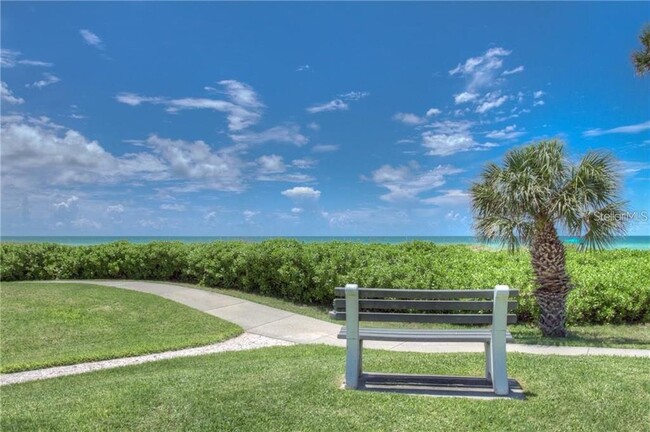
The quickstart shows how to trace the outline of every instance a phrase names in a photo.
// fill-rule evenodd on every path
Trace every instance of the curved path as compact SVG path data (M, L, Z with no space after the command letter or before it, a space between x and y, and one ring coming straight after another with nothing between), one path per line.
M238 298L193 288L167 283L128 281L115 281L90 280L76 282L97 284L153 294L172 300L239 325L245 330L244 334L234 339L209 346L149 355L15 373L0 375L0 385L36 380L58 376L82 373L93 370L111 368L176 357L181 357L218 352L259 348L264 346L302 344L323 344L339 346L345 346L345 341L337 339L340 325L281 310ZM514 344L507 344L508 352L551 355L598 355L650 357L650 350L589 347L549 346ZM483 352L483 344L469 343L427 343L366 341L364 345L369 348L397 351L440 353L445 352Z

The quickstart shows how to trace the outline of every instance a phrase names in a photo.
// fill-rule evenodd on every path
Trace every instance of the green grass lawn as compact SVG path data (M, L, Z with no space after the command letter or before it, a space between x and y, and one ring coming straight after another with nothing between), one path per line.
M450 431L650 431L650 362L644 358L542 356L515 354L508 355L509 374L520 382L526 394L526 400L484 400L429 397L341 390L345 351L341 348L303 345L176 359L93 373L2 387L0 427L4 431L23 430L86 431L119 430L162 430L321 431ZM480 376L483 370L483 356L479 354L418 354L365 350L364 359L367 370L406 373L426 373Z
M507 326L515 339L515 343L527 344L563 346L583 346L646 349L650 349L650 324L611 325L613 324L568 326L569 336L565 338L552 338L542 336L541 331L535 326L531 324L518 324ZM329 308L303 305L298 305L291 302L261 295L233 290L203 287L190 284L177 284L190 287L215 292L240 298L295 313L343 325L342 321L331 320L328 315ZM385 326L416 328L458 328L458 326L413 323L409 324L403 324L376 322L364 322L362 326L371 327L387 327Z
M130 356L208 344L225 340L240 334L243 330L235 325L183 305L154 295L116 288L76 283L2 283L0 289L0 333L1 337L0 354L0 372L4 373L97 360Z

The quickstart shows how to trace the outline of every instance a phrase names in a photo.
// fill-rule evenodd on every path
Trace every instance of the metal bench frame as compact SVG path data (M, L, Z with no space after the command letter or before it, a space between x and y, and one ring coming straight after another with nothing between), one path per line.
M509 289L507 285L498 285L492 290L389 290L366 288L361 289L355 284L349 284L342 288L336 288L339 295L344 289L345 299L335 299L334 310L329 314L336 319L345 319L346 325L339 334L338 338L347 340L345 385L346 389L358 389L362 371L362 360L363 340L415 342L483 342L485 349L485 378L491 382L496 395L507 395L509 391L506 363L506 343L513 340L507 329L507 324L516 322L516 315L508 315L508 310L516 308L516 302L508 302L509 297L518 295L518 291ZM491 329L444 330L359 328L359 320L366 321L376 321L478 324L491 324ZM407 309L420 311L465 310L477 311L492 310L492 314L458 314L371 312L360 312L360 291L365 308L374 309ZM411 299L433 298L432 294L437 299L492 299L492 301L424 301ZM408 300L387 300L392 296Z

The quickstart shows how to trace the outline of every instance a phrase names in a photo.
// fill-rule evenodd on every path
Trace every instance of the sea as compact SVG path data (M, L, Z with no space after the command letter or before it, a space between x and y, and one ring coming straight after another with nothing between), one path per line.
M285 236L281 237L277 236L1 236L0 243L55 243L65 245L96 245L122 241L141 244L157 241L174 241L188 243L206 243L218 241L239 241L255 243L278 238L292 239L306 243L320 243L336 241L360 243L371 243L394 244L416 241L424 241L442 244L480 245L498 247L498 244L487 244L479 242L475 237L469 236ZM625 236L616 238L609 248L614 249L627 249L650 250L650 236ZM576 237L561 237L562 241L567 245L580 243Z

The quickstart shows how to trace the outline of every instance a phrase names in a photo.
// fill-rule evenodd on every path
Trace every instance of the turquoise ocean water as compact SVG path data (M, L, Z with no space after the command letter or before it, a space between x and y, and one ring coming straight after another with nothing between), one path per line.
M99 236L93 237L71 236L3 236L0 241L6 243L40 243L44 242L68 245L95 245L127 240L132 243L147 243L155 241L178 241L186 243L202 243L218 241L233 241L258 242L280 237L251 236L231 237L219 236L209 237L157 236ZM439 244L454 244L481 245L473 236L304 236L294 237L288 236L283 238L295 239L302 242L309 243L340 241L362 243L375 243L394 244L415 241L427 241ZM650 236L627 236L617 238L611 248L643 249L650 250ZM577 239L572 237L563 237L562 240L567 244L577 244Z

